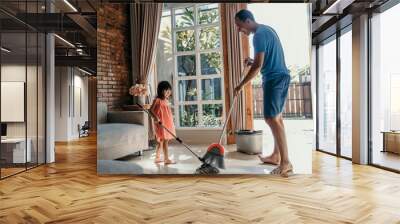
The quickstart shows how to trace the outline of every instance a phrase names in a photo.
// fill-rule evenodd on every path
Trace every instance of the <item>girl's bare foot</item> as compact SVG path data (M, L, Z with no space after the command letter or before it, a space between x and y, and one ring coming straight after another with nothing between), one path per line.
M270 156L263 157L260 155L258 155L259 159L261 160L261 162L274 165L279 165L280 161L280 157L279 153L275 154L271 154Z
M271 174L276 175L281 175L283 177L288 177L290 173L294 172L293 171L293 168L291 163L290 162L288 163L283 163L278 166L278 167L271 171Z
M176 164L176 162L172 160L168 159L167 160L166 159L164 163L165 165L172 164Z
M164 161L163 160L159 158L156 158L154 162L156 163L160 163Z

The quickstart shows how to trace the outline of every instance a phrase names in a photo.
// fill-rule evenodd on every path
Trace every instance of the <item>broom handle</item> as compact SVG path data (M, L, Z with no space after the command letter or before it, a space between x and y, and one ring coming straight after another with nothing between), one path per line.
M221 144L224 133L225 130L229 119L231 114L233 110L233 108L239 94L239 93L236 95L235 95L232 103L228 114L223 127L222 131L220 135L219 142L219 144ZM246 63L243 68L241 74L243 75L245 71L249 64L247 63L253 63L253 60L251 59L248 60L250 61ZM245 76L243 76L240 82L240 83L244 80Z
M161 121L157 122L160 126L175 138L176 140L177 141L187 148L187 149L201 161L203 162L203 159L200 157L190 149L190 147L185 143L177 136L171 131L166 127L163 125ZM138 106L144 111L151 117L154 119L156 118L155 115L150 112L141 105L138 103L135 104ZM158 121L158 118L157 119Z
M223 126L223 128L221 132L219 140L219 144L221 144L224 133L228 122L231 114L233 110L237 97L237 95L235 95L229 111L227 117Z

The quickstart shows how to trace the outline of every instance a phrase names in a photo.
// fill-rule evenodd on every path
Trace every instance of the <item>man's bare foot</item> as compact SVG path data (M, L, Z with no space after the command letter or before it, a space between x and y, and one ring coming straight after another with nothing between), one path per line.
M278 154L272 154L269 156L263 157L260 155L258 155L260 160L261 160L261 162L274 165L279 165L280 161L280 155Z
M271 174L276 175L281 175L283 177L288 177L290 173L294 172L293 171L293 167L291 163L290 162L288 163L283 164L283 163L278 166L278 167L271 171Z
M172 164L176 164L176 162L172 160L168 159L167 160L166 159L164 163L165 165Z

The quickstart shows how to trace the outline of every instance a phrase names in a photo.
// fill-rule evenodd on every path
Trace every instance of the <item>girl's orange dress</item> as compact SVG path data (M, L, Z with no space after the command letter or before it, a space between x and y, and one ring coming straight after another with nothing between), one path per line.
M153 111L155 114L160 120L165 127L169 129L172 133L176 135L172 112L170 108L168 100L163 100L159 98L156 98L153 103ZM159 142L162 140L170 140L175 138L159 125L155 123L155 133L157 141Z

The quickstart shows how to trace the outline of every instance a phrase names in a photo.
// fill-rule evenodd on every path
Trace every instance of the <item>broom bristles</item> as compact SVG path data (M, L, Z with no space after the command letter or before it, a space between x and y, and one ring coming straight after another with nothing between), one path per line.
M203 161L206 163L216 167L224 169L225 168L224 159L224 148L222 145L215 143L208 147L206 154L203 157Z
M216 143L211 144L208 148L207 151L207 152L212 150L213 149L217 149L219 150L219 154L222 156L224 155L224 151L225 151L224 147L220 144Z

